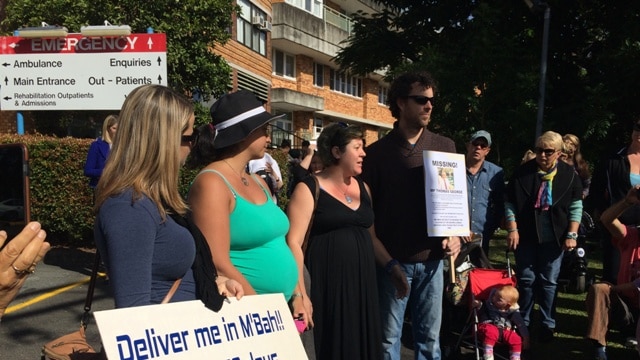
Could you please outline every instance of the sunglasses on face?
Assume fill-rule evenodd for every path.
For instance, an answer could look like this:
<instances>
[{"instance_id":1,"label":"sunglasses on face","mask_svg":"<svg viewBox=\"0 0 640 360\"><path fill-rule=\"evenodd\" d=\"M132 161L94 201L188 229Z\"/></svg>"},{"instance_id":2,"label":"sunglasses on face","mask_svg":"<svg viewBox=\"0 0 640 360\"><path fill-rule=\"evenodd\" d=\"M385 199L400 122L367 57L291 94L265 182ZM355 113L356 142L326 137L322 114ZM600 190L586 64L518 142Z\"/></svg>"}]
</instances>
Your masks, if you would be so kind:
<instances>
[{"instance_id":1,"label":"sunglasses on face","mask_svg":"<svg viewBox=\"0 0 640 360\"><path fill-rule=\"evenodd\" d=\"M489 144L481 141L475 141L470 144L474 147L479 147L483 149L487 148Z\"/></svg>"},{"instance_id":2,"label":"sunglasses on face","mask_svg":"<svg viewBox=\"0 0 640 360\"><path fill-rule=\"evenodd\" d=\"M557 150L553 149L545 149L537 147L535 149L535 153L539 155L543 154L548 157L554 154Z\"/></svg>"},{"instance_id":3,"label":"sunglasses on face","mask_svg":"<svg viewBox=\"0 0 640 360\"><path fill-rule=\"evenodd\" d=\"M633 131L639 131L640 133L640 123L635 123L633 126Z\"/></svg>"},{"instance_id":4,"label":"sunglasses on face","mask_svg":"<svg viewBox=\"0 0 640 360\"><path fill-rule=\"evenodd\" d=\"M428 101L429 102L430 102L433 107L434 105L434 97L430 97L419 95L409 95L405 97L411 99L415 102L420 105L426 105Z\"/></svg>"},{"instance_id":5,"label":"sunglasses on face","mask_svg":"<svg viewBox=\"0 0 640 360\"><path fill-rule=\"evenodd\" d=\"M184 143L192 143L194 142L196 137L195 133L194 133L190 135L182 135L181 138L181 142Z\"/></svg>"}]
</instances>

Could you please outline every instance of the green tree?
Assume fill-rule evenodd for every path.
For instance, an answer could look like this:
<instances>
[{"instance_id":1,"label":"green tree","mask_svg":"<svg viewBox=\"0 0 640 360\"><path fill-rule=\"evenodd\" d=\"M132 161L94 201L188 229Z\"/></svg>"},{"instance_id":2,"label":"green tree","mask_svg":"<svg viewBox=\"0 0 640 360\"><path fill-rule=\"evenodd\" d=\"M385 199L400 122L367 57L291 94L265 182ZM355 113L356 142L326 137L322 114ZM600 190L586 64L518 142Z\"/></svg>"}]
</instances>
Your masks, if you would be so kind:
<instances>
[{"instance_id":1,"label":"green tree","mask_svg":"<svg viewBox=\"0 0 640 360\"><path fill-rule=\"evenodd\" d=\"M373 0L387 9L377 14L361 14L355 17L354 33L335 59L343 69L359 74L385 68L390 78L403 71L416 68L429 70L439 82L436 109L431 127L454 138L460 149L470 133L481 128L489 130L495 136L491 158L505 167L508 173L518 163L524 151L533 146L538 103L543 23L542 12L533 13L521 1L475 0L419 1L387 0ZM586 158L595 162L603 152L607 152L627 141L630 122L639 108L637 100L640 89L634 82L640 70L639 59L640 3L613 4L602 0L569 2L552 0L547 2L551 11L549 36L543 131L552 130L562 133L574 133L581 138Z\"/></svg>"},{"instance_id":2,"label":"green tree","mask_svg":"<svg viewBox=\"0 0 640 360\"><path fill-rule=\"evenodd\" d=\"M79 32L82 25L100 25L106 20L113 24L125 24L131 26L133 33L145 33L150 26L156 32L165 33L167 37L167 66L169 86L178 91L188 94L196 92L206 101L212 96L218 96L228 91L230 68L223 58L213 53L214 44L224 45L230 38L230 30L232 23L232 14L239 9L229 0L156 0L152 1L122 0L118 1L56 0L41 1L35 0L8 0L6 6L6 17L0 24L0 32L8 35L20 27L39 26L41 22L63 25L71 32Z\"/></svg>"}]
</instances>

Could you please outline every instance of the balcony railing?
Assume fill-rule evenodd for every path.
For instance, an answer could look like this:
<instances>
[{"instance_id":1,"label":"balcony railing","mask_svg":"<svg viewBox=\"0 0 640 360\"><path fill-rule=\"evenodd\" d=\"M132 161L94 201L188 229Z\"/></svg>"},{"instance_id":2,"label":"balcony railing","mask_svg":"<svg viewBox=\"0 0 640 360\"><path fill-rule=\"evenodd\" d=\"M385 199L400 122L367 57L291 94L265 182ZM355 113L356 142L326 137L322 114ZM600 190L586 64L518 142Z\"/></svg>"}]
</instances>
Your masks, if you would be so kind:
<instances>
[{"instance_id":1,"label":"balcony railing","mask_svg":"<svg viewBox=\"0 0 640 360\"><path fill-rule=\"evenodd\" d=\"M343 30L351 34L352 27L352 23L353 23L351 18L324 5L324 20L328 23L338 27Z\"/></svg>"}]
</instances>

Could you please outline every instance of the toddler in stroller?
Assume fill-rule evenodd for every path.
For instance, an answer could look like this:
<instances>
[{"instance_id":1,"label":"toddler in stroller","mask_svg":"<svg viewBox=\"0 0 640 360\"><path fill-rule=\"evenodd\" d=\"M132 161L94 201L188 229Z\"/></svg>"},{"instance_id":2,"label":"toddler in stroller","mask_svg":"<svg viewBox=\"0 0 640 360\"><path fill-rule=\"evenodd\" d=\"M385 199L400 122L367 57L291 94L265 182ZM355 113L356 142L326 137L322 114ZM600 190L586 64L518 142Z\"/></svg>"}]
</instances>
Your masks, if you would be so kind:
<instances>
[{"instance_id":1,"label":"toddler in stroller","mask_svg":"<svg viewBox=\"0 0 640 360\"><path fill-rule=\"evenodd\" d=\"M491 290L488 297L485 301L473 300L473 306L478 309L478 316L477 335L482 344L484 353L484 360L494 360L493 351L496 342L509 344L510 360L520 360L523 343L527 348L529 340L529 334L527 328L521 315L517 303L519 296L518 290L513 285L501 285L492 289Z\"/></svg>"}]
</instances>

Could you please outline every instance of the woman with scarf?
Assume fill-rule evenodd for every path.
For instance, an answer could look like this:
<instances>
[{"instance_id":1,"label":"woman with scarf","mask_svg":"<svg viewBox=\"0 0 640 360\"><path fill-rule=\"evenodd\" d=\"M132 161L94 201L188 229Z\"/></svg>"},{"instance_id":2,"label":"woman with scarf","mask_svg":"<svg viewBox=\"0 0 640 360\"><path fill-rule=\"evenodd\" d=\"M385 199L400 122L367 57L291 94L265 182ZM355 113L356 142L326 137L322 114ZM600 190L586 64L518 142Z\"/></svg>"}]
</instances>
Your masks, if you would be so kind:
<instances>
[{"instance_id":1,"label":"woman with scarf","mask_svg":"<svg viewBox=\"0 0 640 360\"><path fill-rule=\"evenodd\" d=\"M564 251L573 251L577 244L577 235L582 213L582 188L580 179L571 165L559 160L564 144L561 135L552 131L547 131L536 140L535 159L526 162L516 169L507 187L507 199L505 205L505 215L508 245L510 249L514 250L517 267L516 272L520 294L519 304L525 324L529 326L534 302L538 303L541 314L542 325L538 332L540 342L547 342L553 340L555 325L555 294Z\"/></svg>"}]
</instances>

